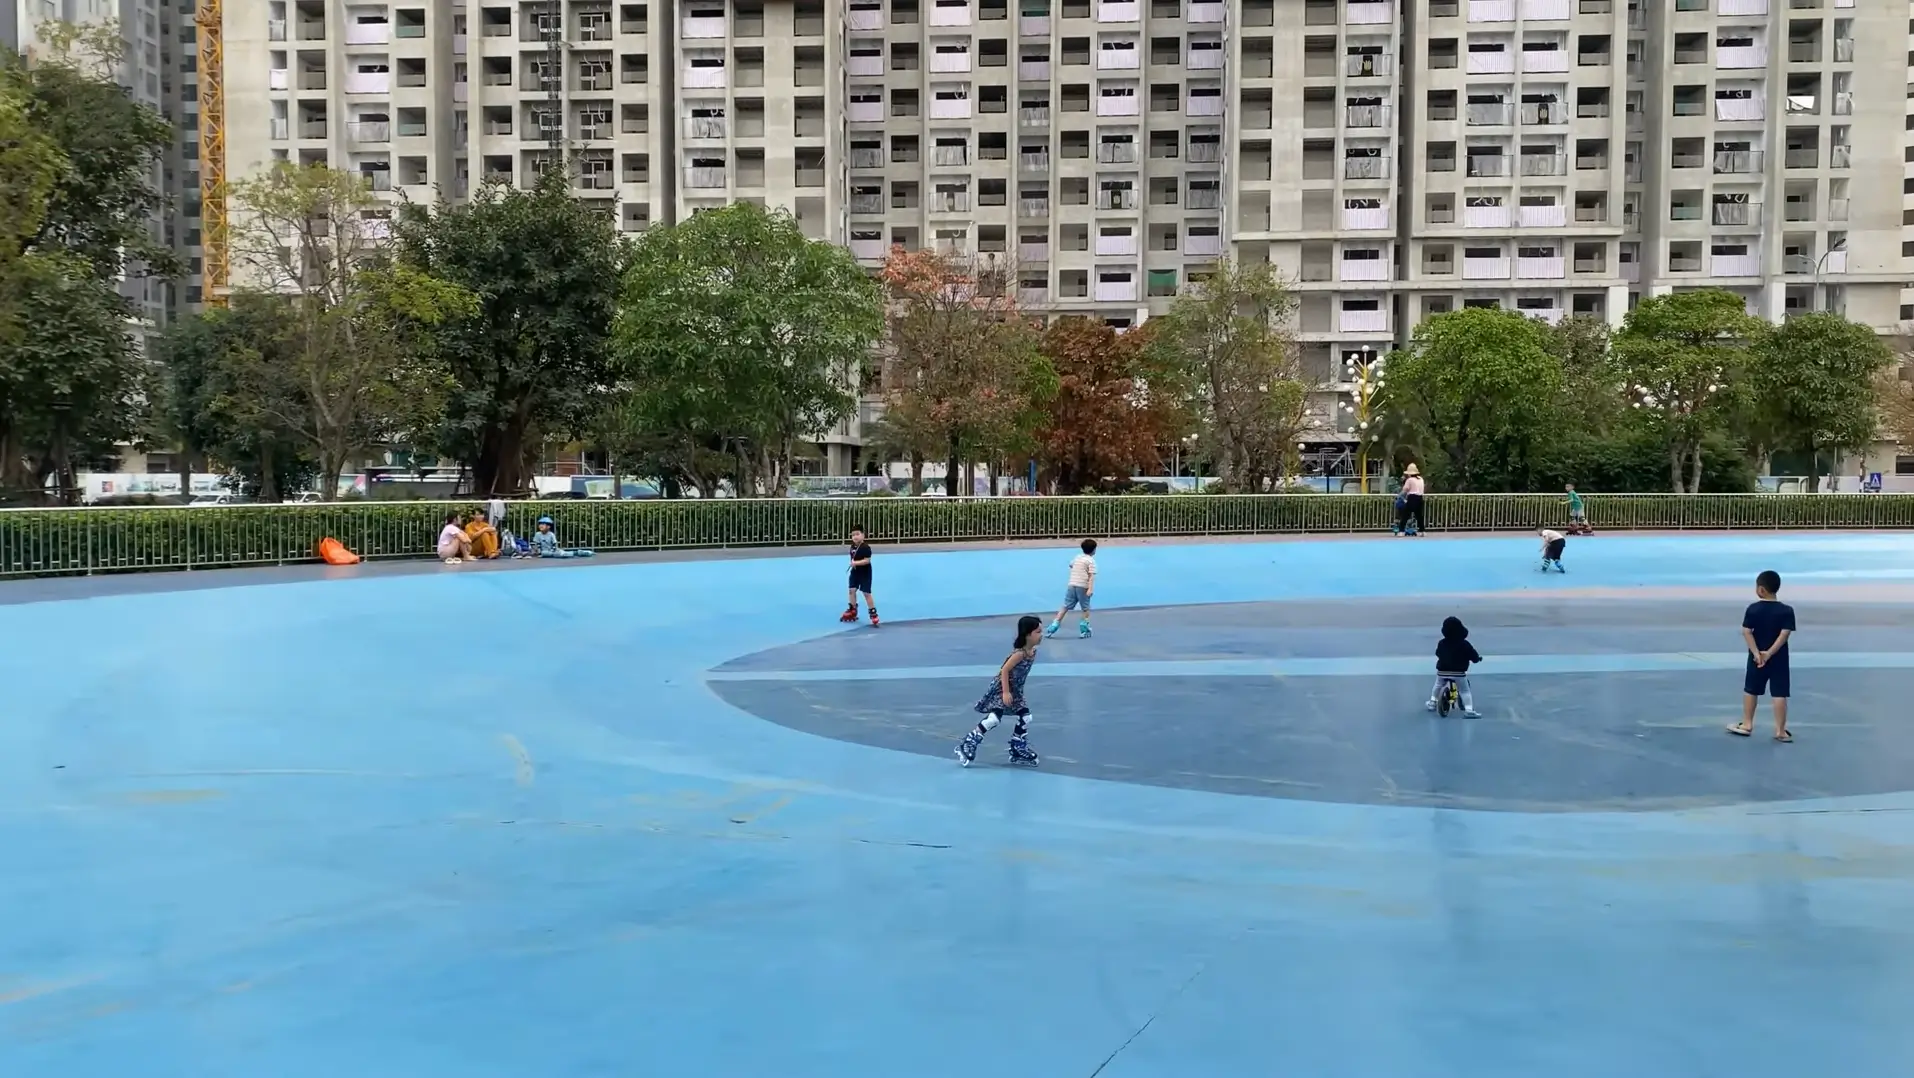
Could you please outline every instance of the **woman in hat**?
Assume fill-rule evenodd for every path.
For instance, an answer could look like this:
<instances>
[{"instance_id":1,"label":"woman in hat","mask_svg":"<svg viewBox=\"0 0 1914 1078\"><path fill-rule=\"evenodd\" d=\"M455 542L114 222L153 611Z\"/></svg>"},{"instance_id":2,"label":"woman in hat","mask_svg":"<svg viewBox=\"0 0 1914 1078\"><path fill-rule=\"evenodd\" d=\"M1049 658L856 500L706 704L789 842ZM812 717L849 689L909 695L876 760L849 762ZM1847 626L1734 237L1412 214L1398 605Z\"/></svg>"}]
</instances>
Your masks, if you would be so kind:
<instances>
[{"instance_id":1,"label":"woman in hat","mask_svg":"<svg viewBox=\"0 0 1914 1078\"><path fill-rule=\"evenodd\" d=\"M1424 495L1424 482L1415 463L1410 463L1404 470L1401 491L1396 503L1397 517L1394 534L1416 536L1426 525L1423 517ZM1409 522L1413 516L1414 522L1413 527Z\"/></svg>"}]
</instances>

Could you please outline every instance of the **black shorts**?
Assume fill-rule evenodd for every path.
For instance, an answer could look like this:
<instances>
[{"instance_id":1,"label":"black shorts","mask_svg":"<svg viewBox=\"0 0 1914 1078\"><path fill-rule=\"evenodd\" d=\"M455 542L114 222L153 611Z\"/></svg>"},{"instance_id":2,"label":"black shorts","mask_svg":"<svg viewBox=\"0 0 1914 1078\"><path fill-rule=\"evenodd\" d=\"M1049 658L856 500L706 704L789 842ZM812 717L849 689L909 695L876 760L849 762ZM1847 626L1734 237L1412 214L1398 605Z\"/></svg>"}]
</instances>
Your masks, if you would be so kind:
<instances>
[{"instance_id":1,"label":"black shorts","mask_svg":"<svg viewBox=\"0 0 1914 1078\"><path fill-rule=\"evenodd\" d=\"M1744 681L1744 693L1753 696L1769 695L1778 699L1785 699L1790 697L1790 670L1785 656L1771 657L1765 665L1757 667L1751 655L1747 663Z\"/></svg>"},{"instance_id":2,"label":"black shorts","mask_svg":"<svg viewBox=\"0 0 1914 1078\"><path fill-rule=\"evenodd\" d=\"M872 592L872 571L868 568L858 568L851 571L849 577L849 588L867 595Z\"/></svg>"},{"instance_id":3,"label":"black shorts","mask_svg":"<svg viewBox=\"0 0 1914 1078\"><path fill-rule=\"evenodd\" d=\"M1549 542L1544 550L1544 560L1561 560L1565 547L1565 539L1558 538Z\"/></svg>"}]
</instances>

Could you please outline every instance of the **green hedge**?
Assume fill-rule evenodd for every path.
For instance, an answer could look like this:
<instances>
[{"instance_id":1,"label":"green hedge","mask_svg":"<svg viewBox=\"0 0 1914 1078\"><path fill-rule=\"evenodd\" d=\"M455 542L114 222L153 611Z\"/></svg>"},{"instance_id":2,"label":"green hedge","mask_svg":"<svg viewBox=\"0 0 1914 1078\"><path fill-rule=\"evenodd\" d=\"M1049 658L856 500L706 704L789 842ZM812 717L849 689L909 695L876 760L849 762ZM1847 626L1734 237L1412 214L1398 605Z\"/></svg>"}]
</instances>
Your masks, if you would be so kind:
<instances>
[{"instance_id":1,"label":"green hedge","mask_svg":"<svg viewBox=\"0 0 1914 1078\"><path fill-rule=\"evenodd\" d=\"M920 498L518 502L510 505L508 528L529 535L539 514L551 514L565 544L604 551L839 543L853 525L862 525L879 543L1357 532L1386 530L1393 518L1392 499L1386 495L1206 495L967 499ZM357 503L308 506L156 507L0 511L0 577L152 569L191 569L313 561L317 541L331 535L369 559L429 556L445 513L474 503ZM1610 530L1914 528L1914 495L1670 495L1592 495L1586 500L1593 525ZM1430 531L1520 531L1565 521L1563 496L1550 495L1433 495L1426 504Z\"/></svg>"}]
</instances>

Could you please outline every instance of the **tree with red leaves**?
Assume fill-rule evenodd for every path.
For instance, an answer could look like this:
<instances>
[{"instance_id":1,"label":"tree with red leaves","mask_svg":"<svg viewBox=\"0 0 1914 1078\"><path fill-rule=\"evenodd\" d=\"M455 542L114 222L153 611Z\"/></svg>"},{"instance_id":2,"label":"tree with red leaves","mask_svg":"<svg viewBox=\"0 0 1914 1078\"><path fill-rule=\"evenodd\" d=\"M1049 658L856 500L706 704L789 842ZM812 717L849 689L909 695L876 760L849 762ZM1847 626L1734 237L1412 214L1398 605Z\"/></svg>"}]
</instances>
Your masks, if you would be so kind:
<instances>
[{"instance_id":1,"label":"tree with red leaves","mask_svg":"<svg viewBox=\"0 0 1914 1078\"><path fill-rule=\"evenodd\" d=\"M888 349L882 378L887 411L877 441L911 457L915 485L923 458L941 452L947 464L946 493L968 492L975 461L998 462L1027 443L1029 432L1040 424L1040 407L1054 393L1054 379L1040 349L1037 331L1016 304L1008 267L991 261L967 262L930 252L898 249L887 260L882 275L889 302Z\"/></svg>"},{"instance_id":2,"label":"tree with red leaves","mask_svg":"<svg viewBox=\"0 0 1914 1078\"><path fill-rule=\"evenodd\" d=\"M1129 480L1139 467L1157 468L1161 463L1158 447L1173 425L1173 416L1164 403L1154 402L1148 390L1148 325L1122 333L1104 324L1074 315L1056 321L1043 333L1042 348L1058 378L1058 392L1048 411L1048 421L1040 433L1040 462L1045 473L1054 479L1058 494L1075 494L1109 479Z\"/></svg>"}]
</instances>

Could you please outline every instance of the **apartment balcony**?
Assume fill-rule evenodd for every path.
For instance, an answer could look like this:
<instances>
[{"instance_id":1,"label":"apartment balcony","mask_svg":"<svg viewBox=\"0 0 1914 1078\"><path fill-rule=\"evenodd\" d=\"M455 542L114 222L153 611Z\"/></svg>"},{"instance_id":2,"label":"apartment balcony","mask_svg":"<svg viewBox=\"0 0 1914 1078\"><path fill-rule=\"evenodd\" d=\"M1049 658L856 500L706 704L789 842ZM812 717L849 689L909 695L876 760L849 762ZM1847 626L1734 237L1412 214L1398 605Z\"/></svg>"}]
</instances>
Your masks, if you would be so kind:
<instances>
[{"instance_id":1,"label":"apartment balcony","mask_svg":"<svg viewBox=\"0 0 1914 1078\"><path fill-rule=\"evenodd\" d=\"M1467 206L1462 207L1462 223L1465 228L1508 228L1511 224L1511 216L1510 207L1506 204Z\"/></svg>"},{"instance_id":2,"label":"apartment balcony","mask_svg":"<svg viewBox=\"0 0 1914 1078\"><path fill-rule=\"evenodd\" d=\"M944 191L933 191L926 201L927 212L940 214L961 213L971 212L971 201L968 192Z\"/></svg>"},{"instance_id":3,"label":"apartment balcony","mask_svg":"<svg viewBox=\"0 0 1914 1078\"><path fill-rule=\"evenodd\" d=\"M1742 254L1732 255L1710 254L1708 274L1713 277L1755 277L1760 275L1760 260L1758 254Z\"/></svg>"},{"instance_id":4,"label":"apartment balcony","mask_svg":"<svg viewBox=\"0 0 1914 1078\"><path fill-rule=\"evenodd\" d=\"M1560 254L1555 256L1527 257L1518 256L1515 260L1515 278L1525 280L1558 280L1566 277L1565 260Z\"/></svg>"},{"instance_id":5,"label":"apartment balcony","mask_svg":"<svg viewBox=\"0 0 1914 1078\"><path fill-rule=\"evenodd\" d=\"M1192 24L1211 25L1221 25L1225 18L1226 4L1207 0L1195 0L1186 5L1185 21Z\"/></svg>"},{"instance_id":6,"label":"apartment balcony","mask_svg":"<svg viewBox=\"0 0 1914 1078\"><path fill-rule=\"evenodd\" d=\"M1849 38L1835 38L1832 43L1833 47L1832 51L1833 63L1853 63L1855 39Z\"/></svg>"},{"instance_id":7,"label":"apartment balcony","mask_svg":"<svg viewBox=\"0 0 1914 1078\"><path fill-rule=\"evenodd\" d=\"M275 117L270 120L270 138L275 141L282 141L289 138L289 119L284 117Z\"/></svg>"},{"instance_id":8,"label":"apartment balcony","mask_svg":"<svg viewBox=\"0 0 1914 1078\"><path fill-rule=\"evenodd\" d=\"M1846 145L1835 145L1830 147L1829 164L1830 169L1846 169L1850 167L1851 161L1851 147Z\"/></svg>"},{"instance_id":9,"label":"apartment balcony","mask_svg":"<svg viewBox=\"0 0 1914 1078\"><path fill-rule=\"evenodd\" d=\"M1140 100L1135 94L1115 96L1101 95L1097 98L1096 114L1100 116L1140 116Z\"/></svg>"},{"instance_id":10,"label":"apartment balcony","mask_svg":"<svg viewBox=\"0 0 1914 1078\"><path fill-rule=\"evenodd\" d=\"M685 169L685 184L686 188L705 189L720 189L726 186L725 168L713 166L690 166Z\"/></svg>"},{"instance_id":11,"label":"apartment balcony","mask_svg":"<svg viewBox=\"0 0 1914 1078\"><path fill-rule=\"evenodd\" d=\"M1352 129L1378 129L1388 127L1390 120L1390 107L1386 104L1345 106L1345 127Z\"/></svg>"},{"instance_id":12,"label":"apartment balcony","mask_svg":"<svg viewBox=\"0 0 1914 1078\"><path fill-rule=\"evenodd\" d=\"M1721 46L1716 49L1716 68L1722 70L1766 69L1768 59L1768 54L1765 45L1752 45L1750 46Z\"/></svg>"},{"instance_id":13,"label":"apartment balcony","mask_svg":"<svg viewBox=\"0 0 1914 1078\"><path fill-rule=\"evenodd\" d=\"M1736 150L1734 151L1716 151L1713 156L1713 173L1720 175L1747 175L1758 174L1763 170L1764 154L1760 150Z\"/></svg>"},{"instance_id":14,"label":"apartment balcony","mask_svg":"<svg viewBox=\"0 0 1914 1078\"><path fill-rule=\"evenodd\" d=\"M854 193L849 196L849 212L853 214L881 214L885 212L884 199L883 195L879 193Z\"/></svg>"},{"instance_id":15,"label":"apartment balcony","mask_svg":"<svg viewBox=\"0 0 1914 1078\"><path fill-rule=\"evenodd\" d=\"M1135 192L1129 189L1113 189L1099 191L1095 200L1095 205L1098 210L1128 211L1137 209L1137 200Z\"/></svg>"},{"instance_id":16,"label":"apartment balcony","mask_svg":"<svg viewBox=\"0 0 1914 1078\"><path fill-rule=\"evenodd\" d=\"M283 19L268 19L268 35L270 41L282 42L287 40L287 21Z\"/></svg>"},{"instance_id":17,"label":"apartment balcony","mask_svg":"<svg viewBox=\"0 0 1914 1078\"><path fill-rule=\"evenodd\" d=\"M1830 101L1831 109L1831 115L1842 116L1849 116L1853 114L1853 93L1844 91L1833 94Z\"/></svg>"},{"instance_id":18,"label":"apartment balcony","mask_svg":"<svg viewBox=\"0 0 1914 1078\"><path fill-rule=\"evenodd\" d=\"M1565 155L1556 154L1548 155L1524 154L1520 156L1520 175L1527 177L1554 176L1565 176L1567 171L1567 160Z\"/></svg>"},{"instance_id":19,"label":"apartment balcony","mask_svg":"<svg viewBox=\"0 0 1914 1078\"><path fill-rule=\"evenodd\" d=\"M1516 9L1515 0L1467 0L1467 21L1471 23L1509 23L1515 21Z\"/></svg>"},{"instance_id":20,"label":"apartment balcony","mask_svg":"<svg viewBox=\"0 0 1914 1078\"><path fill-rule=\"evenodd\" d=\"M387 94L390 90L390 76L388 72L364 72L352 71L346 73L344 79L344 92L348 94Z\"/></svg>"},{"instance_id":21,"label":"apartment balcony","mask_svg":"<svg viewBox=\"0 0 1914 1078\"><path fill-rule=\"evenodd\" d=\"M1049 38L1051 31L1051 19L1046 15L1021 15L1018 22L1020 36Z\"/></svg>"},{"instance_id":22,"label":"apartment balcony","mask_svg":"<svg viewBox=\"0 0 1914 1078\"><path fill-rule=\"evenodd\" d=\"M1185 56L1185 67L1190 70L1219 71L1225 67L1226 50L1219 48L1204 48L1200 49L1192 47Z\"/></svg>"},{"instance_id":23,"label":"apartment balcony","mask_svg":"<svg viewBox=\"0 0 1914 1078\"><path fill-rule=\"evenodd\" d=\"M1192 164L1208 164L1219 163L1221 159L1220 143L1191 141L1186 148L1186 160Z\"/></svg>"},{"instance_id":24,"label":"apartment balcony","mask_svg":"<svg viewBox=\"0 0 1914 1078\"><path fill-rule=\"evenodd\" d=\"M298 130L298 137L303 140L322 140L327 138L327 124L323 121L307 121L300 124Z\"/></svg>"},{"instance_id":25,"label":"apartment balcony","mask_svg":"<svg viewBox=\"0 0 1914 1078\"><path fill-rule=\"evenodd\" d=\"M947 258L964 258L968 256L969 250L966 240L958 238L937 238L933 244L933 249L937 255Z\"/></svg>"},{"instance_id":26,"label":"apartment balcony","mask_svg":"<svg viewBox=\"0 0 1914 1078\"><path fill-rule=\"evenodd\" d=\"M1343 159L1342 178L1352 180L1380 180L1387 179L1389 175L1389 158L1379 157L1347 157Z\"/></svg>"},{"instance_id":27,"label":"apartment balcony","mask_svg":"<svg viewBox=\"0 0 1914 1078\"><path fill-rule=\"evenodd\" d=\"M390 39L390 24L386 22L378 22L368 23L352 22L345 27L345 42L349 45L380 45L388 43Z\"/></svg>"},{"instance_id":28,"label":"apartment balcony","mask_svg":"<svg viewBox=\"0 0 1914 1078\"><path fill-rule=\"evenodd\" d=\"M968 119L972 117L972 104L969 98L934 98L929 103L929 116L934 119Z\"/></svg>"},{"instance_id":29,"label":"apartment balcony","mask_svg":"<svg viewBox=\"0 0 1914 1078\"><path fill-rule=\"evenodd\" d=\"M1221 208L1221 191L1214 187L1199 187L1191 186L1185 194L1185 207L1194 210L1216 210Z\"/></svg>"},{"instance_id":30,"label":"apartment balcony","mask_svg":"<svg viewBox=\"0 0 1914 1078\"><path fill-rule=\"evenodd\" d=\"M825 170L821 169L797 168L795 172L795 187L800 188L822 188L825 184Z\"/></svg>"},{"instance_id":31,"label":"apartment balcony","mask_svg":"<svg viewBox=\"0 0 1914 1078\"><path fill-rule=\"evenodd\" d=\"M880 123L884 121L884 107L882 101L851 101L846 103L846 117L849 122L858 123Z\"/></svg>"},{"instance_id":32,"label":"apartment balcony","mask_svg":"<svg viewBox=\"0 0 1914 1078\"><path fill-rule=\"evenodd\" d=\"M1715 98L1715 115L1718 121L1740 122L1761 121L1765 119L1765 100L1758 96L1745 98Z\"/></svg>"},{"instance_id":33,"label":"apartment balcony","mask_svg":"<svg viewBox=\"0 0 1914 1078\"><path fill-rule=\"evenodd\" d=\"M1514 312L1525 318L1538 319L1550 325L1558 324L1564 316L1563 310L1558 307L1517 307Z\"/></svg>"},{"instance_id":34,"label":"apartment balcony","mask_svg":"<svg viewBox=\"0 0 1914 1078\"><path fill-rule=\"evenodd\" d=\"M1343 22L1348 25L1391 25L1394 20L1394 13L1392 4L1383 0L1349 0L1343 14Z\"/></svg>"},{"instance_id":35,"label":"apartment balcony","mask_svg":"<svg viewBox=\"0 0 1914 1078\"><path fill-rule=\"evenodd\" d=\"M961 145L954 146L937 146L932 148L932 164L940 168L954 168L966 166L968 162L968 147Z\"/></svg>"},{"instance_id":36,"label":"apartment balcony","mask_svg":"<svg viewBox=\"0 0 1914 1078\"><path fill-rule=\"evenodd\" d=\"M1095 67L1099 70L1138 70L1141 65L1141 58L1137 48L1101 48L1097 50Z\"/></svg>"},{"instance_id":37,"label":"apartment balcony","mask_svg":"<svg viewBox=\"0 0 1914 1078\"><path fill-rule=\"evenodd\" d=\"M282 91L288 89L289 79L289 70L282 68L269 70L269 90Z\"/></svg>"},{"instance_id":38,"label":"apartment balcony","mask_svg":"<svg viewBox=\"0 0 1914 1078\"><path fill-rule=\"evenodd\" d=\"M864 54L854 53L846 56L845 63L846 74L855 77L881 77L884 73L884 62L881 54Z\"/></svg>"},{"instance_id":39,"label":"apartment balcony","mask_svg":"<svg viewBox=\"0 0 1914 1078\"><path fill-rule=\"evenodd\" d=\"M689 16L683 19L681 25L681 37L685 39L720 39L726 36L726 25L724 17Z\"/></svg>"},{"instance_id":40,"label":"apartment balcony","mask_svg":"<svg viewBox=\"0 0 1914 1078\"><path fill-rule=\"evenodd\" d=\"M1471 155L1465 158L1464 167L1465 175L1472 178L1507 177L1510 173L1510 158L1506 156Z\"/></svg>"},{"instance_id":41,"label":"apartment balcony","mask_svg":"<svg viewBox=\"0 0 1914 1078\"><path fill-rule=\"evenodd\" d=\"M850 7L845 11L844 18L847 29L855 31L877 31L883 28L883 12L880 5Z\"/></svg>"},{"instance_id":42,"label":"apartment balcony","mask_svg":"<svg viewBox=\"0 0 1914 1078\"><path fill-rule=\"evenodd\" d=\"M1391 264L1385 258L1361 259L1343 258L1339 263L1339 280L1349 282L1380 282L1389 281L1391 274Z\"/></svg>"},{"instance_id":43,"label":"apartment balcony","mask_svg":"<svg viewBox=\"0 0 1914 1078\"><path fill-rule=\"evenodd\" d=\"M1822 272L1832 274L1845 274L1848 269L1848 252L1844 249L1828 251L1822 260Z\"/></svg>"},{"instance_id":44,"label":"apartment balcony","mask_svg":"<svg viewBox=\"0 0 1914 1078\"><path fill-rule=\"evenodd\" d=\"M1100 164L1135 164L1138 159L1137 145L1129 142L1107 142L1098 144L1096 158Z\"/></svg>"},{"instance_id":45,"label":"apartment balcony","mask_svg":"<svg viewBox=\"0 0 1914 1078\"><path fill-rule=\"evenodd\" d=\"M1025 81L1046 81L1050 78L1051 64L1047 61L1026 61L1018 62L1018 79Z\"/></svg>"},{"instance_id":46,"label":"apartment balcony","mask_svg":"<svg viewBox=\"0 0 1914 1078\"><path fill-rule=\"evenodd\" d=\"M1475 280L1496 280L1509 279L1511 274L1511 265L1508 256L1486 258L1482 257L1466 257L1462 259L1464 279Z\"/></svg>"},{"instance_id":47,"label":"apartment balcony","mask_svg":"<svg viewBox=\"0 0 1914 1078\"><path fill-rule=\"evenodd\" d=\"M1040 306L1048 303L1048 286L1036 288L1018 288L1017 293L1018 304L1028 307Z\"/></svg>"},{"instance_id":48,"label":"apartment balcony","mask_svg":"<svg viewBox=\"0 0 1914 1078\"><path fill-rule=\"evenodd\" d=\"M929 58L929 70L934 73L943 74L969 73L972 69L969 51L957 52L933 51Z\"/></svg>"},{"instance_id":49,"label":"apartment balcony","mask_svg":"<svg viewBox=\"0 0 1914 1078\"><path fill-rule=\"evenodd\" d=\"M1223 253L1223 240L1220 234L1186 236L1183 242L1183 254L1190 256L1217 256Z\"/></svg>"},{"instance_id":50,"label":"apartment balcony","mask_svg":"<svg viewBox=\"0 0 1914 1078\"><path fill-rule=\"evenodd\" d=\"M1018 114L1020 126L1027 129L1047 129L1050 125L1050 110L1046 108L1020 108Z\"/></svg>"},{"instance_id":51,"label":"apartment balcony","mask_svg":"<svg viewBox=\"0 0 1914 1078\"><path fill-rule=\"evenodd\" d=\"M1574 0L1522 0L1522 17L1525 22L1534 21L1558 21L1572 19L1574 12Z\"/></svg>"},{"instance_id":52,"label":"apartment balcony","mask_svg":"<svg viewBox=\"0 0 1914 1078\"><path fill-rule=\"evenodd\" d=\"M1761 224L1761 202L1714 202L1711 207L1711 224L1719 226L1756 227Z\"/></svg>"},{"instance_id":53,"label":"apartment balcony","mask_svg":"<svg viewBox=\"0 0 1914 1078\"><path fill-rule=\"evenodd\" d=\"M1829 222L1845 222L1849 220L1850 201L1844 198L1829 200L1828 218Z\"/></svg>"},{"instance_id":54,"label":"apartment balcony","mask_svg":"<svg viewBox=\"0 0 1914 1078\"><path fill-rule=\"evenodd\" d=\"M1521 205L1517 207L1517 222L1520 227L1529 228L1557 228L1566 226L1566 207L1561 203L1546 205Z\"/></svg>"},{"instance_id":55,"label":"apartment balcony","mask_svg":"<svg viewBox=\"0 0 1914 1078\"><path fill-rule=\"evenodd\" d=\"M1565 49L1552 49L1550 50L1523 50L1521 65L1523 73L1566 73L1569 69L1569 52Z\"/></svg>"},{"instance_id":56,"label":"apartment balcony","mask_svg":"<svg viewBox=\"0 0 1914 1078\"><path fill-rule=\"evenodd\" d=\"M720 117L690 117L685 120L685 138L692 140L723 140L727 133L726 119ZM864 151L853 151L853 155ZM875 155L879 151L868 151Z\"/></svg>"},{"instance_id":57,"label":"apartment balcony","mask_svg":"<svg viewBox=\"0 0 1914 1078\"><path fill-rule=\"evenodd\" d=\"M348 137L353 143L365 145L389 143L391 130L389 121L359 121L348 124Z\"/></svg>"},{"instance_id":58,"label":"apartment balcony","mask_svg":"<svg viewBox=\"0 0 1914 1078\"><path fill-rule=\"evenodd\" d=\"M360 172L360 179L367 184L371 191L378 193L388 192L393 188L390 169L380 168Z\"/></svg>"},{"instance_id":59,"label":"apartment balcony","mask_svg":"<svg viewBox=\"0 0 1914 1078\"><path fill-rule=\"evenodd\" d=\"M1344 74L1350 78L1388 77L1393 71L1393 55L1384 53L1364 53L1344 56Z\"/></svg>"},{"instance_id":60,"label":"apartment balcony","mask_svg":"<svg viewBox=\"0 0 1914 1078\"><path fill-rule=\"evenodd\" d=\"M1018 217L1026 219L1041 220L1049 218L1050 206L1048 199L1019 199L1018 204Z\"/></svg>"},{"instance_id":61,"label":"apartment balcony","mask_svg":"<svg viewBox=\"0 0 1914 1078\"><path fill-rule=\"evenodd\" d=\"M326 39L326 25L324 19L312 20L301 19L297 26L297 40L302 41L322 41Z\"/></svg>"},{"instance_id":62,"label":"apartment balcony","mask_svg":"<svg viewBox=\"0 0 1914 1078\"><path fill-rule=\"evenodd\" d=\"M1033 240L1020 240L1018 246L1018 261L1025 266L1037 266L1046 265L1049 260L1049 249L1046 237L1040 236Z\"/></svg>"},{"instance_id":63,"label":"apartment balcony","mask_svg":"<svg viewBox=\"0 0 1914 1078\"><path fill-rule=\"evenodd\" d=\"M1502 74L1512 73L1515 69L1513 53L1507 50L1497 51L1468 51L1466 62L1466 72L1471 75Z\"/></svg>"},{"instance_id":64,"label":"apartment balcony","mask_svg":"<svg viewBox=\"0 0 1914 1078\"><path fill-rule=\"evenodd\" d=\"M1389 319L1387 309L1352 309L1345 307L1339 311L1338 331L1345 333L1386 333L1389 329Z\"/></svg>"},{"instance_id":65,"label":"apartment balcony","mask_svg":"<svg viewBox=\"0 0 1914 1078\"><path fill-rule=\"evenodd\" d=\"M683 70L682 85L689 88L724 88L727 84L725 66L688 66Z\"/></svg>"},{"instance_id":66,"label":"apartment balcony","mask_svg":"<svg viewBox=\"0 0 1914 1078\"><path fill-rule=\"evenodd\" d=\"M972 14L967 0L959 3L942 3L932 0L929 16L929 25L950 27L961 26L970 26L972 22Z\"/></svg>"},{"instance_id":67,"label":"apartment balcony","mask_svg":"<svg viewBox=\"0 0 1914 1078\"><path fill-rule=\"evenodd\" d=\"M1096 21L1100 23L1119 23L1136 22L1141 18L1141 4L1136 0L1100 0L1096 9Z\"/></svg>"},{"instance_id":68,"label":"apartment balcony","mask_svg":"<svg viewBox=\"0 0 1914 1078\"><path fill-rule=\"evenodd\" d=\"M1618 267L1618 275L1623 280L1630 283L1638 283L1640 279L1640 262L1622 262Z\"/></svg>"},{"instance_id":69,"label":"apartment balcony","mask_svg":"<svg viewBox=\"0 0 1914 1078\"><path fill-rule=\"evenodd\" d=\"M1787 148L1784 152L1784 167L1791 169L1807 169L1818 168L1819 158L1818 148L1812 147L1804 148Z\"/></svg>"},{"instance_id":70,"label":"apartment balcony","mask_svg":"<svg viewBox=\"0 0 1914 1078\"><path fill-rule=\"evenodd\" d=\"M1107 235L1099 233L1094 240L1094 253L1099 256L1131 256L1137 253L1137 239L1134 233L1118 235Z\"/></svg>"},{"instance_id":71,"label":"apartment balcony","mask_svg":"<svg viewBox=\"0 0 1914 1078\"><path fill-rule=\"evenodd\" d=\"M1526 102L1521 105L1521 121L1524 126L1556 126L1568 124L1569 106L1559 102Z\"/></svg>"},{"instance_id":72,"label":"apartment balcony","mask_svg":"<svg viewBox=\"0 0 1914 1078\"><path fill-rule=\"evenodd\" d=\"M885 256L885 245L883 239L860 239L852 238L848 244L849 251L857 258L863 260L879 260Z\"/></svg>"},{"instance_id":73,"label":"apartment balcony","mask_svg":"<svg viewBox=\"0 0 1914 1078\"><path fill-rule=\"evenodd\" d=\"M1201 94L1191 93L1185 103L1185 113L1191 116L1221 116L1224 112L1224 97L1220 94Z\"/></svg>"},{"instance_id":74,"label":"apartment balcony","mask_svg":"<svg viewBox=\"0 0 1914 1078\"><path fill-rule=\"evenodd\" d=\"M1048 153L1026 153L1019 155L1019 171L1026 174L1039 175L1047 174L1052 166Z\"/></svg>"},{"instance_id":75,"label":"apartment balcony","mask_svg":"<svg viewBox=\"0 0 1914 1078\"><path fill-rule=\"evenodd\" d=\"M1345 230L1384 230L1390 227L1388 206L1374 207L1344 207L1341 212L1342 220L1341 227Z\"/></svg>"},{"instance_id":76,"label":"apartment balcony","mask_svg":"<svg viewBox=\"0 0 1914 1078\"><path fill-rule=\"evenodd\" d=\"M1768 0L1717 0L1717 14L1721 16L1759 16L1768 14Z\"/></svg>"},{"instance_id":77,"label":"apartment balcony","mask_svg":"<svg viewBox=\"0 0 1914 1078\"><path fill-rule=\"evenodd\" d=\"M1125 280L1107 281L1100 279L1094 283L1093 298L1099 302L1133 302L1136 298L1136 284L1134 280Z\"/></svg>"},{"instance_id":78,"label":"apartment balcony","mask_svg":"<svg viewBox=\"0 0 1914 1078\"><path fill-rule=\"evenodd\" d=\"M1606 264L1604 258L1578 258L1573 260L1572 271L1577 276L1601 276L1606 274Z\"/></svg>"},{"instance_id":79,"label":"apartment balcony","mask_svg":"<svg viewBox=\"0 0 1914 1078\"><path fill-rule=\"evenodd\" d=\"M1703 269L1703 259L1698 255L1680 255L1671 253L1667 265L1670 273L1701 273Z\"/></svg>"},{"instance_id":80,"label":"apartment balcony","mask_svg":"<svg viewBox=\"0 0 1914 1078\"><path fill-rule=\"evenodd\" d=\"M1464 105L1465 121L1468 126L1512 126L1514 111L1511 104L1504 102L1482 103L1471 102Z\"/></svg>"}]
</instances>

